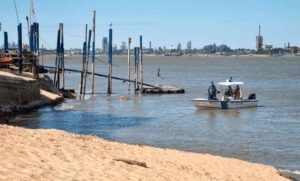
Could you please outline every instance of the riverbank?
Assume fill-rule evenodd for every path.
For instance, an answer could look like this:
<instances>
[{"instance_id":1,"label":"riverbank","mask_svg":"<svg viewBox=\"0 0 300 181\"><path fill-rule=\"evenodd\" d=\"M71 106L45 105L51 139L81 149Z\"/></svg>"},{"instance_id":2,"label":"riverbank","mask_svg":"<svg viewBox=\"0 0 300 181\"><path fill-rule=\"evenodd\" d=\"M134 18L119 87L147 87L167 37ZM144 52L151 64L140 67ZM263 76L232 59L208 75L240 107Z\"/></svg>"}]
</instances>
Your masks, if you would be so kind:
<instances>
[{"instance_id":1,"label":"riverbank","mask_svg":"<svg viewBox=\"0 0 300 181\"><path fill-rule=\"evenodd\" d=\"M261 180L283 181L288 179L281 177L276 169L270 166L243 161L231 158L227 158L205 154L192 153L168 149L155 148L147 146L123 144L104 140L95 136L87 135L78 135L56 130L34 130L4 125L0 125L0 179L3 180L190 180L223 180L243 180L252 181Z\"/></svg>"},{"instance_id":2,"label":"riverbank","mask_svg":"<svg viewBox=\"0 0 300 181\"><path fill-rule=\"evenodd\" d=\"M39 80L35 79L32 74L28 73L24 73L21 75L9 70L3 69L0 72L0 93L1 97L0 102L0 116L3 116L17 113L18 112L28 111L47 105L51 104L55 104L63 100L63 97L56 91L52 87L49 78L41 74Z\"/></svg>"}]
</instances>

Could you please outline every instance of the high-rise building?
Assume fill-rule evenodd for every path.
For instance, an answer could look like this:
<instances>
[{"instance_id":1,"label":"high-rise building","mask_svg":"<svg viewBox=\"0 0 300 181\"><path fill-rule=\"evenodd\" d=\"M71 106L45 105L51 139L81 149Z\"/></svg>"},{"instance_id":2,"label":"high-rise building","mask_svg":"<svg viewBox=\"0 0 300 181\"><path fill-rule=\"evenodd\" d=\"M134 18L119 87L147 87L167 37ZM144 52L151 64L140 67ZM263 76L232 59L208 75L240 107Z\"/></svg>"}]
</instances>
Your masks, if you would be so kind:
<instances>
[{"instance_id":1,"label":"high-rise building","mask_svg":"<svg viewBox=\"0 0 300 181\"><path fill-rule=\"evenodd\" d=\"M181 51L182 49L181 43L178 43L177 48L178 51Z\"/></svg>"},{"instance_id":2,"label":"high-rise building","mask_svg":"<svg viewBox=\"0 0 300 181\"><path fill-rule=\"evenodd\" d=\"M256 35L256 48L257 52L262 52L263 48L263 36L261 36L261 27L259 24L259 33L257 37Z\"/></svg>"},{"instance_id":3,"label":"high-rise building","mask_svg":"<svg viewBox=\"0 0 300 181\"><path fill-rule=\"evenodd\" d=\"M118 46L115 44L113 47L113 52L117 51L118 50Z\"/></svg>"},{"instance_id":4,"label":"high-rise building","mask_svg":"<svg viewBox=\"0 0 300 181\"><path fill-rule=\"evenodd\" d=\"M190 40L187 44L187 50L190 51L192 50L192 42Z\"/></svg>"},{"instance_id":5,"label":"high-rise building","mask_svg":"<svg viewBox=\"0 0 300 181\"><path fill-rule=\"evenodd\" d=\"M105 36L102 40L102 53L108 53L108 38L106 37Z\"/></svg>"},{"instance_id":6,"label":"high-rise building","mask_svg":"<svg viewBox=\"0 0 300 181\"><path fill-rule=\"evenodd\" d=\"M121 50L124 51L126 51L126 42L123 41L121 46Z\"/></svg>"}]
</instances>

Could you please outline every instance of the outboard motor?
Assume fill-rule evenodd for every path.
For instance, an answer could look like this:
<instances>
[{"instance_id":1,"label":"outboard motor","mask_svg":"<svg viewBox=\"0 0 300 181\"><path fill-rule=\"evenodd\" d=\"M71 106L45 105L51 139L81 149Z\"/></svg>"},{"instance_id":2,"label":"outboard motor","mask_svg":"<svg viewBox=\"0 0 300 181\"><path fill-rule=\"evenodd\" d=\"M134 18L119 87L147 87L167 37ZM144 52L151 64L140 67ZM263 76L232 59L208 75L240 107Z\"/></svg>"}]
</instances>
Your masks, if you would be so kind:
<instances>
[{"instance_id":1,"label":"outboard motor","mask_svg":"<svg viewBox=\"0 0 300 181\"><path fill-rule=\"evenodd\" d=\"M256 94L254 93L250 94L249 93L248 99L251 100L255 100L256 98Z\"/></svg>"}]
</instances>

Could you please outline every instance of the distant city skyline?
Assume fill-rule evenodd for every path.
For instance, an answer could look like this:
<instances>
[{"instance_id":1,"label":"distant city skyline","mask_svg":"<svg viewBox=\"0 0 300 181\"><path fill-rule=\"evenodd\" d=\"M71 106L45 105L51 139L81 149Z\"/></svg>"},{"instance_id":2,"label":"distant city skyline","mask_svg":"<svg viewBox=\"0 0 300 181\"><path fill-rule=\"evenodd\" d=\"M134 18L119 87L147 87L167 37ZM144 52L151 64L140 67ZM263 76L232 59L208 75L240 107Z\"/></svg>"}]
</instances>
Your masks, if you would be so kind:
<instances>
[{"instance_id":1,"label":"distant city skyline","mask_svg":"<svg viewBox=\"0 0 300 181\"><path fill-rule=\"evenodd\" d=\"M84 24L88 24L91 29L92 21L92 14L93 10L97 10L97 27L96 48L102 48L102 38L108 36L109 23L112 23L114 32L113 43L121 46L122 42L127 42L128 37L132 38L132 46L138 46L139 35L143 35L144 41L144 46L148 47L150 40L152 48L163 47L177 47L178 43L182 44L182 49L186 49L187 43L192 40L192 48L201 48L206 45L215 43L218 44L225 44L233 48L245 48L256 49L256 37L258 34L258 25L261 25L261 34L264 38L264 44L271 45L274 47L282 47L289 42L292 45L300 46L300 12L299 14L300 1L296 0L268 0L264 1L258 0L245 1L235 0L218 0L214 1L198 0L188 0L184 1L168 0L161 1L155 0L143 2L143 1L132 0L128 1L116 0L112 3L108 0L96 0L89 2L81 0L64 1L58 0L45 1L43 2L34 0L36 19L40 23L41 43L47 48L55 48L56 35L59 22L63 22L65 26L65 44L66 48L81 48L84 40ZM1 0L0 13L1 32L0 33L0 44L3 45L3 32L8 30L9 36L9 41L17 42L17 18L14 6L13 1L9 0ZM23 38L26 44L28 42L26 34L27 27L25 18L29 13L29 0L16 0L17 7L20 21L23 23Z\"/></svg>"}]
</instances>

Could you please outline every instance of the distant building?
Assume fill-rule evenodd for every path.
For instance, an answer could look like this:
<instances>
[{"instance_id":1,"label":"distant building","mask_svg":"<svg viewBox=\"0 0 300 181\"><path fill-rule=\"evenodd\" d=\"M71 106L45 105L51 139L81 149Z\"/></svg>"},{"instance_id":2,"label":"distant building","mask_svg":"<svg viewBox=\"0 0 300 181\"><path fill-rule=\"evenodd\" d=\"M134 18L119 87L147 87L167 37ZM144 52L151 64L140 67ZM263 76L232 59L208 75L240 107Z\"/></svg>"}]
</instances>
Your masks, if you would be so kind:
<instances>
[{"instance_id":1,"label":"distant building","mask_svg":"<svg viewBox=\"0 0 300 181\"><path fill-rule=\"evenodd\" d=\"M261 36L261 28L259 24L259 34L260 35L256 36L256 48L257 52L262 52L263 50L263 36Z\"/></svg>"},{"instance_id":2,"label":"distant building","mask_svg":"<svg viewBox=\"0 0 300 181\"><path fill-rule=\"evenodd\" d=\"M187 50L190 51L192 50L192 42L190 40L187 44Z\"/></svg>"},{"instance_id":3,"label":"distant building","mask_svg":"<svg viewBox=\"0 0 300 181\"><path fill-rule=\"evenodd\" d=\"M273 45L264 45L263 47L265 48L263 49L270 50L273 48Z\"/></svg>"},{"instance_id":4,"label":"distant building","mask_svg":"<svg viewBox=\"0 0 300 181\"><path fill-rule=\"evenodd\" d=\"M102 53L108 53L108 38L106 37L105 36L102 40Z\"/></svg>"},{"instance_id":5,"label":"distant building","mask_svg":"<svg viewBox=\"0 0 300 181\"><path fill-rule=\"evenodd\" d=\"M124 53L126 50L126 42L123 41L121 47L121 49Z\"/></svg>"},{"instance_id":6,"label":"distant building","mask_svg":"<svg viewBox=\"0 0 300 181\"><path fill-rule=\"evenodd\" d=\"M113 53L114 52L118 50L117 45L114 45L113 49Z\"/></svg>"},{"instance_id":7,"label":"distant building","mask_svg":"<svg viewBox=\"0 0 300 181\"><path fill-rule=\"evenodd\" d=\"M182 49L181 43L178 43L177 48L178 51L181 51Z\"/></svg>"},{"instance_id":8,"label":"distant building","mask_svg":"<svg viewBox=\"0 0 300 181\"><path fill-rule=\"evenodd\" d=\"M153 42L149 41L149 51L152 52L152 43Z\"/></svg>"}]
</instances>

